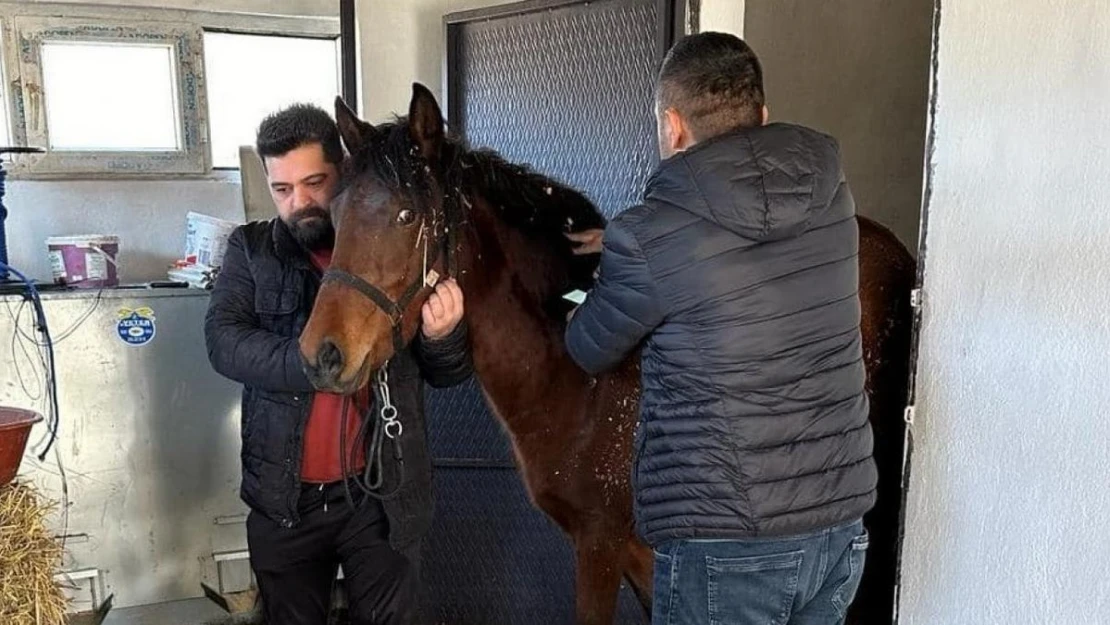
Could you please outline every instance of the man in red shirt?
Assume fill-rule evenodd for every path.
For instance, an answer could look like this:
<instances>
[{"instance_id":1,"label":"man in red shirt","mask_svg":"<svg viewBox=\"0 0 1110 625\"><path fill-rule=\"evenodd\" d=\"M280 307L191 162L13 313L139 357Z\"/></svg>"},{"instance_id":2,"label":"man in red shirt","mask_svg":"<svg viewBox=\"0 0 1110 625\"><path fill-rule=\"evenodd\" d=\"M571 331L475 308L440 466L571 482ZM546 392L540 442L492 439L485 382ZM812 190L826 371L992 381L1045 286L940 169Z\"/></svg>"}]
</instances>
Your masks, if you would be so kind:
<instances>
[{"instance_id":1,"label":"man in red shirt","mask_svg":"<svg viewBox=\"0 0 1110 625\"><path fill-rule=\"evenodd\" d=\"M391 399L404 426L400 438L403 466L387 444L379 460L366 454L377 412L366 389L351 397L315 392L305 375L298 340L312 309L322 272L330 263L334 234L328 207L337 190L343 153L337 128L326 111L300 104L269 116L259 127L257 146L278 211L278 219L248 224L234 231L211 298L205 329L210 359L217 372L244 385L242 420L243 499L251 509L247 524L248 544L267 625L325 625L338 566L343 566L351 622L359 625L410 624L416 612L418 546L432 519L431 464L425 438L422 379L434 386L450 386L465 380L471 372L461 290L453 280L441 282L422 309L422 327L411 348L395 355L388 365Z\"/></svg>"}]
</instances>

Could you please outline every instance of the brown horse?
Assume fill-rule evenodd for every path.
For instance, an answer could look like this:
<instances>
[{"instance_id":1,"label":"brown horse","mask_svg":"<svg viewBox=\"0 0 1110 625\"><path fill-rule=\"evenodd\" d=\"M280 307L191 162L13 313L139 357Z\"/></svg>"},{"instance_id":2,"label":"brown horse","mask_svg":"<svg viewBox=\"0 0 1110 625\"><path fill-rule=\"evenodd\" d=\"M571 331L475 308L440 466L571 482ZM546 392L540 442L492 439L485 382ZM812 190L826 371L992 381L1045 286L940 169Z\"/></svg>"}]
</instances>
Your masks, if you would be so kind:
<instances>
[{"instance_id":1,"label":"brown horse","mask_svg":"<svg viewBox=\"0 0 1110 625\"><path fill-rule=\"evenodd\" d=\"M331 207L338 232L332 268L345 278L324 283L300 343L315 378L329 391L351 392L417 332L420 307L437 275L456 275L465 295L475 371L491 410L507 428L531 499L571 537L576 555L576 609L578 624L612 624L622 575L627 578L646 608L650 609L653 553L634 533L629 479L638 418L639 358L635 355L615 371L593 379L578 369L566 354L563 341L567 304L561 294L590 284L598 258L574 257L564 232L601 226L605 220L582 194L487 151L473 151L444 134L444 121L433 95L416 84L408 118L376 127L361 121L337 100L337 120L349 153L345 188ZM880 468L891 476L899 475L910 288L913 280L913 261L888 231L861 219L861 288L864 338ZM891 584L899 484L894 477L883 480L878 507L869 518L876 561L888 549L891 555L866 584L877 588ZM865 587L860 597L877 592Z\"/></svg>"}]
</instances>

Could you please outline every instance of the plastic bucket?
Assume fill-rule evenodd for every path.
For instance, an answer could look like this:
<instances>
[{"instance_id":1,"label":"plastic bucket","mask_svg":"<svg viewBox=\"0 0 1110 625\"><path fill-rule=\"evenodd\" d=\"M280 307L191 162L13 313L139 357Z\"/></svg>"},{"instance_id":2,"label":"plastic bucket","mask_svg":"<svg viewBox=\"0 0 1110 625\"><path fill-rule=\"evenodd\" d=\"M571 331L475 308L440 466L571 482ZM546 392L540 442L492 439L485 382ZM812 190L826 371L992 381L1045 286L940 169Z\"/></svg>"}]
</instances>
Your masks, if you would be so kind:
<instances>
[{"instance_id":1,"label":"plastic bucket","mask_svg":"<svg viewBox=\"0 0 1110 625\"><path fill-rule=\"evenodd\" d=\"M35 412L16 408L0 407L0 487L6 486L14 479L18 471L21 461L32 426L42 420L42 416Z\"/></svg>"},{"instance_id":2,"label":"plastic bucket","mask_svg":"<svg viewBox=\"0 0 1110 625\"><path fill-rule=\"evenodd\" d=\"M117 261L119 250L119 238L114 235L78 235L80 236L50 237L46 242L48 248L54 282L79 288L95 288L118 286Z\"/></svg>"},{"instance_id":3,"label":"plastic bucket","mask_svg":"<svg viewBox=\"0 0 1110 625\"><path fill-rule=\"evenodd\" d=\"M187 216L187 223L185 261L211 267L219 267L222 263L227 247L228 239L231 233L239 224L194 212L189 212Z\"/></svg>"}]
</instances>

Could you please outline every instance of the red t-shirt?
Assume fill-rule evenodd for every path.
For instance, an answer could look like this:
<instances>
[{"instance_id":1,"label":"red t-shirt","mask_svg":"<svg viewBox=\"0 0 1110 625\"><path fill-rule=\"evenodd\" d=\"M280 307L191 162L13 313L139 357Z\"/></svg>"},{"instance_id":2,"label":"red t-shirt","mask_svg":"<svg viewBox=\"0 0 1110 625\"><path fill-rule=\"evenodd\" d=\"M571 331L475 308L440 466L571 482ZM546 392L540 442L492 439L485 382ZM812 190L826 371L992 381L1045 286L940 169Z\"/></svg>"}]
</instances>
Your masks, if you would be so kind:
<instances>
[{"instance_id":1,"label":"red t-shirt","mask_svg":"<svg viewBox=\"0 0 1110 625\"><path fill-rule=\"evenodd\" d=\"M369 404L369 388L365 387L348 400L345 441L348 476L343 475L340 451L340 431L344 423L342 413L344 399L342 395L320 392L315 393L304 434L301 474L302 483L332 483L361 472L366 466L365 445L356 440L364 411ZM330 265L332 252L328 251L312 253L312 263L322 270ZM371 436L367 431L365 438Z\"/></svg>"}]
</instances>

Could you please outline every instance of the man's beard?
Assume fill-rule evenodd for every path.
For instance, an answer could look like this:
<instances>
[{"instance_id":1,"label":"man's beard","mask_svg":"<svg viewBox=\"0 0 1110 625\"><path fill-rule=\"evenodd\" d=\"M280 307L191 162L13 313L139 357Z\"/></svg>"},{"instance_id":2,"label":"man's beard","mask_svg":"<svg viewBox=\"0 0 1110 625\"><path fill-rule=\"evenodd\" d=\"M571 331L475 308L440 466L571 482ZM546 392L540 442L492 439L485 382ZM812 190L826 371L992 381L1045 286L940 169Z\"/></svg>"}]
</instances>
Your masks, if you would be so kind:
<instances>
[{"instance_id":1,"label":"man's beard","mask_svg":"<svg viewBox=\"0 0 1110 625\"><path fill-rule=\"evenodd\" d=\"M313 252L331 249L334 244L335 232L328 212L317 205L299 210L286 224L295 240L308 251Z\"/></svg>"}]
</instances>

